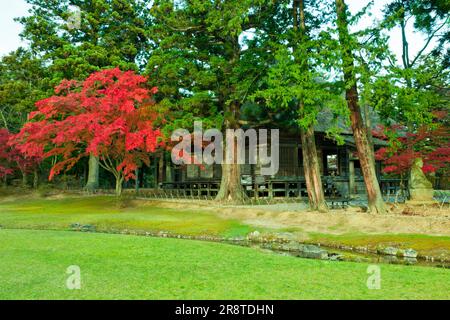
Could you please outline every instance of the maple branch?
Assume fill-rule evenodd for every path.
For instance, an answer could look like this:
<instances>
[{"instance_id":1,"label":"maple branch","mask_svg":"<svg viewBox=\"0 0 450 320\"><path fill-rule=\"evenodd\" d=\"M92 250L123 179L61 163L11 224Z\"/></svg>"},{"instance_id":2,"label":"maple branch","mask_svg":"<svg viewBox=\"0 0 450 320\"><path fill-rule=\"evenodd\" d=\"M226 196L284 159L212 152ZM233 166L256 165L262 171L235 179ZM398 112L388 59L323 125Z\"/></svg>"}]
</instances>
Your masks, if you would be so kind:
<instances>
[{"instance_id":1,"label":"maple branch","mask_svg":"<svg viewBox=\"0 0 450 320\"><path fill-rule=\"evenodd\" d=\"M103 161L99 161L99 165L104 169L110 172L111 172L111 168L107 166L107 165L103 163L105 161L103 157L102 160Z\"/></svg>"},{"instance_id":2,"label":"maple branch","mask_svg":"<svg viewBox=\"0 0 450 320\"><path fill-rule=\"evenodd\" d=\"M105 163L99 162L99 163L104 169L110 172L116 177L117 177L117 170L112 163L112 162L108 155L107 158L104 156L102 156L102 161Z\"/></svg>"}]
</instances>

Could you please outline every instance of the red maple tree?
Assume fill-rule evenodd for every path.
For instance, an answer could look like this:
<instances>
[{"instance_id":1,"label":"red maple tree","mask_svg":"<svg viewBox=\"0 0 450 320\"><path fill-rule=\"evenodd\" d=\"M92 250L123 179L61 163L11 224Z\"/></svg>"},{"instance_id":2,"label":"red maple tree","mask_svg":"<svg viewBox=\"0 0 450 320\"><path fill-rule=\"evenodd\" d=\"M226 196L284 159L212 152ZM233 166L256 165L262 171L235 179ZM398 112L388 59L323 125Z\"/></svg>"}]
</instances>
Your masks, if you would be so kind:
<instances>
[{"instance_id":1,"label":"red maple tree","mask_svg":"<svg viewBox=\"0 0 450 320\"><path fill-rule=\"evenodd\" d=\"M37 156L29 156L25 154L23 148L22 150L22 145L16 145L15 135L10 133L7 129L2 128L0 131L0 178L5 178L6 176L14 174L15 171L19 170L23 177L24 185L25 187L26 183L26 175L30 173L38 167L41 161L41 157Z\"/></svg>"},{"instance_id":2,"label":"red maple tree","mask_svg":"<svg viewBox=\"0 0 450 320\"><path fill-rule=\"evenodd\" d=\"M8 147L8 142L10 138L10 134L8 130L1 127L0 132L0 178L4 178L14 172L13 167L12 169L10 159L11 151L9 145Z\"/></svg>"},{"instance_id":3,"label":"red maple tree","mask_svg":"<svg viewBox=\"0 0 450 320\"><path fill-rule=\"evenodd\" d=\"M116 194L121 195L123 181L134 177L135 169L142 163L149 164L149 153L154 152L161 144L161 131L154 126L158 118L157 108L152 98L158 89L147 87L147 78L137 75L132 71L125 71L115 68L94 73L82 82L64 80L55 90L56 95L36 103L37 110L30 115L31 122L27 123L15 139L21 142L24 152L31 156L41 155L45 158L54 157L57 161L50 171L49 180L62 171L71 169L80 159L87 156L91 153L99 157L101 166L113 174L116 180Z\"/></svg>"},{"instance_id":4,"label":"red maple tree","mask_svg":"<svg viewBox=\"0 0 450 320\"><path fill-rule=\"evenodd\" d=\"M425 174L447 169L450 165L450 135L448 127L444 124L440 123L435 124L422 126L412 133L407 131L406 127L397 125L387 128L380 126L374 131L374 135L389 142L389 146L378 150L375 155L377 160L382 160L385 166L382 172L403 175L409 172L415 158L422 158L424 163L422 170Z\"/></svg>"}]
</instances>

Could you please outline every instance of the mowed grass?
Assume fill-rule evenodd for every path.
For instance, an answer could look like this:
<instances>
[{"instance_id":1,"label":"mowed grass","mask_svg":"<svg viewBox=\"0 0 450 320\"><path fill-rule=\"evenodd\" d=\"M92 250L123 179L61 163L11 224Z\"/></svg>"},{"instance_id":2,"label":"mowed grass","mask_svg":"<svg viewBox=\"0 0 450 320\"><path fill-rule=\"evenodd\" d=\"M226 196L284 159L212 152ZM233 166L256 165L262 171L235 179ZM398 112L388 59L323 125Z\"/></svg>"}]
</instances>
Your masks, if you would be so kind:
<instances>
[{"instance_id":1,"label":"mowed grass","mask_svg":"<svg viewBox=\"0 0 450 320\"><path fill-rule=\"evenodd\" d=\"M381 290L369 290L366 285L368 277L366 264L311 260L279 255L237 246L188 240L155 238L139 236L31 230L0 230L0 299L450 299L450 272L444 269L390 265L381 265ZM66 272L68 267L73 265L79 266L81 271L81 290L70 290L65 286L69 276Z\"/></svg>"},{"instance_id":2,"label":"mowed grass","mask_svg":"<svg viewBox=\"0 0 450 320\"><path fill-rule=\"evenodd\" d=\"M9 229L23 229L68 230L72 224L93 225L97 231L120 231L127 230L155 232L166 231L177 234L192 235L233 236L244 235L251 231L249 227L235 220L222 218L210 212L192 210L161 208L148 201L129 200L119 201L115 197L103 196L66 198L58 199L21 199L17 201L0 202L0 226Z\"/></svg>"},{"instance_id":3,"label":"mowed grass","mask_svg":"<svg viewBox=\"0 0 450 320\"><path fill-rule=\"evenodd\" d=\"M304 232L297 228L270 229L248 225L241 221L226 218L222 215L218 215L214 210L199 210L185 209L182 204L173 203L174 208L158 207L159 202L140 200L129 200L119 201L116 197L106 196L63 197L59 199L49 198L22 197L14 200L0 202L0 226L7 229L62 230L70 230L72 224L93 225L96 231L103 232L117 232L138 233L166 231L175 234L197 236L217 236L226 237L245 236L250 232L256 230L263 232L301 232L312 243L319 243L325 246L347 245L354 247L360 246L374 248L392 246L405 249L413 248L423 255L439 257L448 257L450 250L450 237L429 235L399 234L373 234L349 233L341 235L324 234Z\"/></svg>"}]
</instances>

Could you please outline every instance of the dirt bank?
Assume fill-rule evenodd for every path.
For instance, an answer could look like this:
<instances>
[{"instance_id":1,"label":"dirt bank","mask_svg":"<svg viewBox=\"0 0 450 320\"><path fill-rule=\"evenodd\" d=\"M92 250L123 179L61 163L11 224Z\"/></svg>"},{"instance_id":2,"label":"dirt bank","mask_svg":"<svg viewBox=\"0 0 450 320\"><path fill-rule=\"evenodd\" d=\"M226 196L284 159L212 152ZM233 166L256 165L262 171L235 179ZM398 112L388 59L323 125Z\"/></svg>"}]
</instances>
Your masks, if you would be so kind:
<instances>
[{"instance_id":1,"label":"dirt bank","mask_svg":"<svg viewBox=\"0 0 450 320\"><path fill-rule=\"evenodd\" d=\"M311 212L306 209L306 205L302 203L279 204L259 206L227 206L208 201L196 202L175 200L177 201L148 201L149 205L181 209L194 209L211 211L223 217L237 219L255 227L296 230L305 232L324 233L336 235L350 233L383 234L417 234L450 236L450 210L449 206L441 207L437 205L429 206L414 206L402 204L390 205L390 214L382 215L368 214L358 207L350 207L346 209L338 209L332 210L328 213Z\"/></svg>"}]
</instances>

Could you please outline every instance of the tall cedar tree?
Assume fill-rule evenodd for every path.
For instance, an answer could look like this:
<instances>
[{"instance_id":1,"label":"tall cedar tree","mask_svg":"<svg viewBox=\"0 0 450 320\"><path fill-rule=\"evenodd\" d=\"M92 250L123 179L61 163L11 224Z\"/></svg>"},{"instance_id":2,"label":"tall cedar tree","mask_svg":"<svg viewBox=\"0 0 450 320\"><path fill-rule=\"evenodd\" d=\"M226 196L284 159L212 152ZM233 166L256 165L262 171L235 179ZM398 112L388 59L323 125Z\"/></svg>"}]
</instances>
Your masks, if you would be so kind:
<instances>
[{"instance_id":1,"label":"tall cedar tree","mask_svg":"<svg viewBox=\"0 0 450 320\"><path fill-rule=\"evenodd\" d=\"M152 53L148 66L149 77L159 83L161 104L170 107L177 119L170 124L174 127L191 128L195 119L201 120L208 126L220 127L224 130L241 128L241 109L253 91L261 74L265 69L260 58L262 51L257 40L246 42L242 36L245 31L261 30L274 9L274 4L259 0L205 1L181 1L159 0L154 2L152 12L155 17L155 25L151 33L157 47ZM241 184L241 165L234 163L222 165L222 179L217 199L229 201L243 201L247 196Z\"/></svg>"},{"instance_id":2,"label":"tall cedar tree","mask_svg":"<svg viewBox=\"0 0 450 320\"><path fill-rule=\"evenodd\" d=\"M332 95L327 88L326 82L317 80L323 77L316 71L324 68L314 47L318 47L319 39L312 39L306 23L311 16L306 17L304 1L294 0L296 1L285 1L286 23L283 30L272 43L276 43L270 51L272 55L272 61L269 61L269 68L266 79L266 83L254 94L255 98L262 99L270 108L279 113L286 110L292 113L300 129L304 172L309 199L310 207L313 210L327 211L327 207L324 197L320 170L315 141L314 128L318 114L321 110L324 103L333 100ZM310 29L317 27L316 22L310 20Z\"/></svg>"},{"instance_id":3,"label":"tall cedar tree","mask_svg":"<svg viewBox=\"0 0 450 320\"><path fill-rule=\"evenodd\" d=\"M27 114L33 110L35 102L51 94L51 87L48 80L48 73L43 60L37 57L28 50L21 48L2 57L0 61L0 125L12 132L18 132L23 125L27 120Z\"/></svg>"},{"instance_id":4,"label":"tall cedar tree","mask_svg":"<svg viewBox=\"0 0 450 320\"><path fill-rule=\"evenodd\" d=\"M263 86L254 94L254 98L262 98L265 104L278 113L288 111L295 120L294 124L300 127L304 174L307 186L310 206L313 210L327 211L327 207L324 197L319 161L316 146L314 133L318 115L325 110L333 114L333 120L328 124L327 136L340 143L342 140L339 134L340 130L338 123L339 118L348 118L348 109L343 98L338 84L328 71L335 67L337 41L331 37L329 33L323 32L323 24L325 20L325 15L322 3L311 1L290 0L284 2L288 13L283 31L278 34L270 51L272 59L269 63L269 70Z\"/></svg>"},{"instance_id":5,"label":"tall cedar tree","mask_svg":"<svg viewBox=\"0 0 450 320\"><path fill-rule=\"evenodd\" d=\"M368 206L369 212L382 214L386 213L386 208L377 178L376 174L374 156L374 151L369 140L368 131L362 116L359 100L353 53L354 48L352 39L348 29L348 9L344 0L336 0L337 25L341 49L344 78L346 85L346 98L348 106L350 110L350 117L362 173L364 178L368 199Z\"/></svg>"},{"instance_id":6,"label":"tall cedar tree","mask_svg":"<svg viewBox=\"0 0 450 320\"><path fill-rule=\"evenodd\" d=\"M300 130L302 147L304 171L308 194L309 201L311 209L326 212L328 209L325 199L321 178L319 163L316 146L315 138L314 121L305 126L301 126ZM299 61L301 72L305 74L309 72L308 59L308 51L305 49L308 35L307 34L306 26L305 5L304 0L294 0L293 7L294 25L294 32L299 34L298 40L300 41L300 51L297 59L301 59L303 61ZM299 100L299 107L300 117L305 117L305 100L302 96Z\"/></svg>"}]
</instances>

